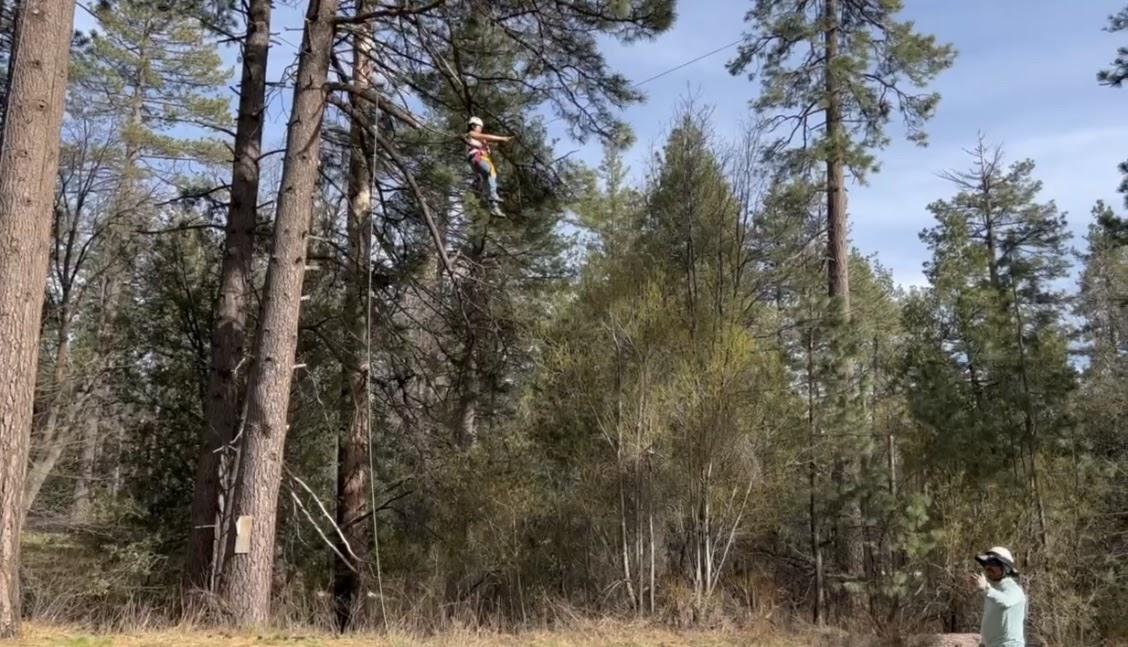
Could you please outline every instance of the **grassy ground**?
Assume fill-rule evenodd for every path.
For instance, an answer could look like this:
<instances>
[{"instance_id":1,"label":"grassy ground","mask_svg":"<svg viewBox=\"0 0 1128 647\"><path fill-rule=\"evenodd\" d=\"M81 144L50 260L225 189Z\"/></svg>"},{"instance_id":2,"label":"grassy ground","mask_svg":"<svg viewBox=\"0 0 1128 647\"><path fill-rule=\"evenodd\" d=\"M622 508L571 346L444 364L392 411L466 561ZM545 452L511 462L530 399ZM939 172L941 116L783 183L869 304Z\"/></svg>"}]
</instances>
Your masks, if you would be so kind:
<instances>
[{"instance_id":1,"label":"grassy ground","mask_svg":"<svg viewBox=\"0 0 1128 647\"><path fill-rule=\"evenodd\" d=\"M24 534L23 553L28 590L41 592L30 600L24 611L41 621L25 624L23 637L17 641L0 641L1 646L58 647L403 647L727 647L754 645L766 647L810 647L818 642L748 630L678 632L651 625L634 625L618 621L576 620L575 626L554 632L536 631L512 634L455 630L426 638L394 634L339 638L313 630L255 634L196 628L150 630L106 634L50 622L83 616L75 610L84 604L91 591L107 591L101 597L95 596L101 604L121 579L121 565L105 559L101 536L93 532L57 532L44 528ZM144 608L135 615L144 623ZM128 604L128 597L114 603Z\"/></svg>"},{"instance_id":2,"label":"grassy ground","mask_svg":"<svg viewBox=\"0 0 1128 647\"><path fill-rule=\"evenodd\" d=\"M649 628L635 628L624 626L600 627L562 632L535 632L512 635L473 633L453 633L431 638L416 638L393 636L352 637L343 639L318 635L244 634L213 630L196 630L157 632L145 632L100 636L62 628L26 625L23 638L16 642L0 641L0 645L18 645L32 647L346 647L631 647L730 647L755 645L761 647L805 647L814 643L748 632L678 632Z\"/></svg>"}]
</instances>

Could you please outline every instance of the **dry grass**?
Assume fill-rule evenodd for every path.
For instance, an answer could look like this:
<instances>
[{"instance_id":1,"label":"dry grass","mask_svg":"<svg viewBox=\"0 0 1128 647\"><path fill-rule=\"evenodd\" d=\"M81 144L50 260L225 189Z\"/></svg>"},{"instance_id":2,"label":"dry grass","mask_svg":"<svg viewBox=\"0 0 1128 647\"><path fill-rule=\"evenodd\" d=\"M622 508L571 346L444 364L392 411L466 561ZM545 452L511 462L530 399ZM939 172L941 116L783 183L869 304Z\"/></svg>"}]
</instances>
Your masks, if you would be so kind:
<instances>
[{"instance_id":1,"label":"dry grass","mask_svg":"<svg viewBox=\"0 0 1128 647\"><path fill-rule=\"evenodd\" d=\"M309 647L698 647L872 647L882 643L873 636L851 635L841 630L791 626L786 629L765 624L742 627L724 625L710 630L677 630L662 625L619 619L585 617L581 612L546 600L542 612L525 626L547 628L511 632L479 624L482 620L473 604L461 612L441 603L441 596L413 598L407 592L394 598L411 603L391 609L392 632L339 638L318 627L330 627L333 613L325 599L301 595L276 599L275 621L280 628L260 633L244 633L216 628L211 624L224 616L220 610L201 600L201 606L183 610L164 596L136 589L145 579L144 559L126 556L115 561L102 558L104 540L92 532L80 533L37 532L24 535L25 576L31 593L24 611L32 618L20 641L0 641L0 646L17 645L32 647L258 647L278 646ZM928 640L905 643L918 647L962 647L965 643L948 640Z\"/></svg>"},{"instance_id":2,"label":"dry grass","mask_svg":"<svg viewBox=\"0 0 1128 647\"><path fill-rule=\"evenodd\" d=\"M808 647L816 643L799 639L748 631L711 631L677 632L652 627L621 625L610 626L594 625L586 628L555 632L540 631L515 634L457 631L430 638L417 638L404 635L337 637L314 634L296 635L242 633L219 630L194 630L128 633L109 635L90 635L78 630L38 625L25 626L24 637L18 642L0 643L36 647L258 647L276 646L297 647L600 647L727 647L744 646L777 647Z\"/></svg>"}]
</instances>

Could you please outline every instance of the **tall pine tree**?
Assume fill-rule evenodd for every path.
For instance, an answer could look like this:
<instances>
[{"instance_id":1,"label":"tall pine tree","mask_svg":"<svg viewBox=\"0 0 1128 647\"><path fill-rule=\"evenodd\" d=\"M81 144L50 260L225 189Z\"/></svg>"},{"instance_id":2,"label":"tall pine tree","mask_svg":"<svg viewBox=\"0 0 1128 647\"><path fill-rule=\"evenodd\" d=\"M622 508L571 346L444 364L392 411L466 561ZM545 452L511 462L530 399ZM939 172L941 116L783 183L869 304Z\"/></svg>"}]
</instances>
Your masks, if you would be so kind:
<instances>
[{"instance_id":1,"label":"tall pine tree","mask_svg":"<svg viewBox=\"0 0 1128 647\"><path fill-rule=\"evenodd\" d=\"M1077 310L1084 323L1083 332L1087 365L1078 397L1078 414L1086 447L1091 454L1091 470L1085 470L1091 498L1096 504L1090 522L1077 533L1086 554L1085 566L1100 575L1094 579L1092 588L1099 603L1096 613L1098 627L1108 635L1128 636L1128 624L1122 614L1114 612L1128 602L1128 574L1123 560L1116 557L1128 550L1128 518L1123 514L1128 506L1128 343L1128 219L1116 216L1106 204L1098 203L1093 210L1094 222L1090 224L1083 264Z\"/></svg>"},{"instance_id":2,"label":"tall pine tree","mask_svg":"<svg viewBox=\"0 0 1128 647\"><path fill-rule=\"evenodd\" d=\"M846 171L861 180L878 166L872 152L889 142L884 130L894 113L903 118L910 141L925 143L923 125L936 109L938 94L920 91L955 58L953 49L913 30L912 22L897 20L903 4L897 0L756 0L746 18L752 27L729 69L735 75L755 64L763 91L752 104L765 119L770 130L782 134L769 149L792 173L809 178L818 164L824 171L821 182L826 194L826 252L827 292L833 302L835 320L829 328L833 365L826 375L837 408L825 422L845 433L855 425L857 394L852 392L851 331L846 328L850 318L849 260ZM861 510L849 496L837 519L837 566L854 582L862 577ZM836 458L832 476L840 493L848 496L860 475L853 450Z\"/></svg>"},{"instance_id":3,"label":"tall pine tree","mask_svg":"<svg viewBox=\"0 0 1128 647\"><path fill-rule=\"evenodd\" d=\"M756 0L746 19L752 26L736 58L728 66L734 75L755 64L763 90L752 106L767 119L772 130L782 133L771 151L786 153L796 171L812 168L816 162L825 165L824 183L827 197L829 295L839 300L844 312L849 311L846 179L847 170L860 179L878 167L872 151L889 143L884 129L894 114L901 116L911 141L925 143L923 124L934 112L940 96L920 90L955 59L952 47L937 43L934 37L916 33L911 22L896 19L903 6L899 0Z\"/></svg>"},{"instance_id":4,"label":"tall pine tree","mask_svg":"<svg viewBox=\"0 0 1128 647\"><path fill-rule=\"evenodd\" d=\"M1061 505L1063 488L1053 485L1057 449L1067 445L1069 426L1067 401L1075 380L1066 354L1065 300L1058 283L1068 271L1066 219L1052 202L1038 202L1041 185L1033 176L1034 164L1027 160L1005 167L1001 152L981 145L974 151L971 170L949 174L959 193L929 206L937 224L921 234L933 256L924 269L931 286L906 306L906 325L913 335L908 350L910 405L920 428L913 462L928 473L940 498L934 523L944 524L947 515L971 515L980 522L963 535L951 535L952 545L1017 545L1020 557L1033 571L1047 564L1064 538L1054 538L1055 502Z\"/></svg>"},{"instance_id":5,"label":"tall pine tree","mask_svg":"<svg viewBox=\"0 0 1128 647\"><path fill-rule=\"evenodd\" d=\"M245 7L245 32L241 42L242 63L225 239L215 325L212 331L207 392L204 407L205 419L197 465L191 512L192 523L183 580L186 587L214 590L227 538L232 530L230 498L236 468L234 440L237 436L246 371L254 257L254 232L258 219L263 134L265 119L268 57L270 44L271 4L269 0L251 0Z\"/></svg>"},{"instance_id":6,"label":"tall pine tree","mask_svg":"<svg viewBox=\"0 0 1128 647\"><path fill-rule=\"evenodd\" d=\"M22 603L20 557L24 511L24 477L26 473L41 323L50 241L51 201L59 160L59 138L63 115L74 4L63 0L30 0L15 27L24 44L13 49L8 84L14 99L3 124L0 152L0 341L6 350L0 359L0 465L0 638L16 637L20 629Z\"/></svg>"}]
</instances>

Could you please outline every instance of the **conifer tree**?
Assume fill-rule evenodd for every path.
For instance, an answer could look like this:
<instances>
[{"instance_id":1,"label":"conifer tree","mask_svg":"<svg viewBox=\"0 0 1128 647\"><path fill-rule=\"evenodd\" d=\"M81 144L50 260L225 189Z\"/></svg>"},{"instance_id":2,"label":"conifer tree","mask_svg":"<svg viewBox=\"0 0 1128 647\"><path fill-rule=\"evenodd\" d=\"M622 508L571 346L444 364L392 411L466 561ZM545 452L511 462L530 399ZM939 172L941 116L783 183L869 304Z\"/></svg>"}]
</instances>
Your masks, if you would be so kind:
<instances>
[{"instance_id":1,"label":"conifer tree","mask_svg":"<svg viewBox=\"0 0 1128 647\"><path fill-rule=\"evenodd\" d=\"M92 341L94 356L104 367L104 376L92 395L91 414L84 419L81 442L83 448L72 513L81 520L90 514L96 448L107 443L106 432L111 429L116 433L107 455L119 456L129 422L122 406L130 348L131 323L124 315L134 295L130 288L139 273L137 262L143 249L140 231L149 230L158 219L153 204L173 193L183 178L226 160L226 149L215 133L224 133L229 119L227 102L222 93L227 74L198 21L172 7L128 0L97 8L97 27L79 43L74 56L68 98L72 120L113 134L114 145L101 152L98 191L102 194L99 235L90 249L91 275L98 278L84 332ZM29 507L60 454L49 447L32 468L29 489ZM115 469L109 488L112 492L121 489L120 470ZM57 434L54 442L68 442L68 434Z\"/></svg>"},{"instance_id":2,"label":"conifer tree","mask_svg":"<svg viewBox=\"0 0 1128 647\"><path fill-rule=\"evenodd\" d=\"M752 105L764 118L770 130L781 134L769 149L792 172L808 179L819 164L826 196L826 254L827 292L834 308L828 330L834 350L826 384L836 405L825 423L843 433L855 426L857 394L852 391L853 351L850 321L849 256L846 186L847 170L860 180L878 167L873 152L889 143L885 130L893 115L902 117L910 140L922 144L926 141L923 125L934 112L940 96L923 88L954 60L954 49L915 31L911 23L897 19L903 4L897 0L756 0L746 17L751 28L736 58L728 66L735 75L756 64L763 91ZM858 530L862 524L857 501L851 500L860 469L851 450L834 458L833 477L840 495L847 497L838 516L837 562L850 580L858 581L862 575L863 547Z\"/></svg>"},{"instance_id":3,"label":"conifer tree","mask_svg":"<svg viewBox=\"0 0 1128 647\"><path fill-rule=\"evenodd\" d=\"M1063 294L1054 283L1067 272L1066 244L1069 237L1065 218L1052 202L1037 202L1041 184L1033 178L1034 165L1028 159L1004 168L1001 152L981 145L974 152L972 170L949 175L960 191L952 198L929 205L938 224L921 234L933 254L925 269L931 287L909 311L907 324L916 338L911 354L914 415L928 428L935 469L943 464L967 474L971 482L1009 482L1022 493L1021 505L1007 511L1044 552L1051 540L1043 452L1058 443L1066 428L1065 401L1074 383L1066 355Z\"/></svg>"},{"instance_id":4,"label":"conifer tree","mask_svg":"<svg viewBox=\"0 0 1128 647\"><path fill-rule=\"evenodd\" d=\"M1128 78L1128 47L1120 47L1117 51L1117 56L1112 63L1110 68L1098 72L1098 79L1100 83L1114 87L1120 87L1124 80ZM1109 17L1106 30L1110 32L1118 32L1128 29L1128 7L1125 7L1115 14Z\"/></svg>"},{"instance_id":5,"label":"conifer tree","mask_svg":"<svg viewBox=\"0 0 1128 647\"><path fill-rule=\"evenodd\" d=\"M23 521L25 517L24 490L33 408L42 311L49 254L52 191L59 162L59 139L63 116L74 3L54 0L30 0L17 23L17 46L12 50L9 81L11 104L2 127L0 154L0 342L5 350L0 357L0 469L0 638L16 637L20 630L22 602L20 562Z\"/></svg>"},{"instance_id":6,"label":"conifer tree","mask_svg":"<svg viewBox=\"0 0 1128 647\"><path fill-rule=\"evenodd\" d=\"M1101 84L1116 88L1120 88L1125 80L1128 79L1128 47L1121 46L1117 51L1117 55L1109 68L1098 72L1098 80ZM1128 6L1109 17L1109 23L1105 30L1112 32L1119 32L1128 30ZM1128 205L1128 162L1122 162L1119 167L1125 177L1120 187L1121 192L1125 194L1125 204Z\"/></svg>"},{"instance_id":7,"label":"conifer tree","mask_svg":"<svg viewBox=\"0 0 1128 647\"><path fill-rule=\"evenodd\" d=\"M1078 528L1077 536L1084 547L1086 571L1103 574L1095 580L1093 587L1100 601L1094 614L1101 631L1108 635L1122 635L1128 628L1123 615L1113 612L1128 600L1125 564L1115 557L1128 549L1128 521L1122 513L1128 506L1128 415L1128 313L1128 219L1117 216L1106 204L1098 203L1093 210L1093 221L1089 227L1086 252L1082 257L1083 264L1077 310L1084 323L1082 331L1087 365L1077 399L1079 418L1093 471L1085 473L1090 489L1088 499L1095 502L1093 520L1097 521Z\"/></svg>"},{"instance_id":8,"label":"conifer tree","mask_svg":"<svg viewBox=\"0 0 1128 647\"><path fill-rule=\"evenodd\" d=\"M757 63L763 92L752 104L781 135L772 151L787 154L795 171L812 168L816 162L825 164L824 180L827 197L829 295L838 300L845 313L849 311L847 222L845 172L861 178L878 167L873 151L889 143L884 129L895 114L904 120L909 140L923 144L927 140L922 126L934 113L940 97L936 93L919 91L954 60L954 50L933 37L915 32L912 23L897 18L903 4L898 0L823 0L816 2L789 0L756 0L747 17L751 29L736 58L728 66L734 75Z\"/></svg>"},{"instance_id":9,"label":"conifer tree","mask_svg":"<svg viewBox=\"0 0 1128 647\"><path fill-rule=\"evenodd\" d=\"M207 392L204 407L205 423L197 465L191 512L192 524L183 581L187 587L214 590L227 538L232 530L230 496L234 477L236 448L231 445L237 434L246 372L245 367L247 359L255 242L254 231L258 221L263 129L265 121L268 55L270 46L271 1L252 0L245 5L245 34L241 40L242 62L226 229L215 325L212 333Z\"/></svg>"}]
</instances>

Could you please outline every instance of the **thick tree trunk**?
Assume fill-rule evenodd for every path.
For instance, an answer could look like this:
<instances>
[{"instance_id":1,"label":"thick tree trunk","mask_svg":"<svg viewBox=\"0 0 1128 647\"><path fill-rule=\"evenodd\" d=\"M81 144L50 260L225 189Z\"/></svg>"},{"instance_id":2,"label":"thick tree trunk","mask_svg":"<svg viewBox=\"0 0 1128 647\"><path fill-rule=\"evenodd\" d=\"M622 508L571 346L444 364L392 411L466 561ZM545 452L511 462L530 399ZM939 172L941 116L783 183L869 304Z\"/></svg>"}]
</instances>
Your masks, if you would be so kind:
<instances>
[{"instance_id":1,"label":"thick tree trunk","mask_svg":"<svg viewBox=\"0 0 1128 647\"><path fill-rule=\"evenodd\" d=\"M236 435L241 412L239 368L246 358L245 345L252 278L255 227L257 216L261 150L270 34L271 0L252 0L249 5L243 53L242 72L235 142L231 192L221 276L220 296L216 311L216 326L212 334L211 353L205 409L205 426L197 466L191 511L191 527L184 583L187 588L214 590L214 562L221 559L222 536L231 530L224 521L230 518L220 506L221 501L231 500L221 477L232 473L235 453L230 446Z\"/></svg>"},{"instance_id":2,"label":"thick tree trunk","mask_svg":"<svg viewBox=\"0 0 1128 647\"><path fill-rule=\"evenodd\" d=\"M0 152L0 345L5 351L0 353L0 639L18 634L21 612L21 595L19 583L20 538L24 516L23 495L33 409L42 307L48 266L52 218L51 213L58 162L74 5L71 0L26 0L17 25L18 41L31 46L17 48L12 55L9 103Z\"/></svg>"},{"instance_id":3,"label":"thick tree trunk","mask_svg":"<svg viewBox=\"0 0 1128 647\"><path fill-rule=\"evenodd\" d=\"M839 0L824 0L823 8L825 55L824 65L826 101L826 124L829 154L826 161L828 252L827 257L828 293L837 312L836 322L840 326L848 326L850 321L850 297L848 271L849 253L847 242L847 225L845 179L845 152L846 136L839 94L842 89L834 72L839 55L840 21ZM843 511L838 518L838 567L854 581L861 577L863 566L862 516L858 497L849 492L851 483L856 483L861 476L860 456L847 455L836 458L832 476L837 490L844 498ZM833 338L838 386L843 392L836 395L842 406L849 406L852 368L836 333ZM853 614L857 596L844 591L842 613L848 616Z\"/></svg>"},{"instance_id":4,"label":"thick tree trunk","mask_svg":"<svg viewBox=\"0 0 1128 647\"><path fill-rule=\"evenodd\" d=\"M848 317L849 309L848 250L846 239L847 232L843 150L845 136L837 81L832 71L838 56L839 22L838 0L824 0L825 39L826 59L824 64L826 100L826 125L830 154L826 162L827 170L828 260L828 290L831 297L837 300L844 319Z\"/></svg>"},{"instance_id":5,"label":"thick tree trunk","mask_svg":"<svg viewBox=\"0 0 1128 647\"><path fill-rule=\"evenodd\" d=\"M372 203L371 186L373 168L369 165L375 146L370 127L375 127L376 120L366 123L354 118L351 123L348 196L349 204L347 229L348 247L348 284L343 312L346 335L342 360L341 425L339 432L337 466L337 499L336 520L349 547L339 546L340 555L334 559L334 590L336 614L339 630L344 631L357 623L363 600L363 568L361 559L367 553L368 541L367 524L362 521L365 513L368 488L368 444L370 421L370 404L368 398L369 349L371 341L371 314L368 309L369 263L371 252ZM354 33L353 84L362 90L371 87L371 26L365 25ZM351 100L356 115L366 115L365 102L354 94ZM358 11L365 11L362 2Z\"/></svg>"},{"instance_id":6,"label":"thick tree trunk","mask_svg":"<svg viewBox=\"0 0 1128 647\"><path fill-rule=\"evenodd\" d=\"M307 13L295 88L271 251L258 332L255 338L253 367L247 389L247 419L245 423L241 473L235 492L234 519L249 518L247 553L230 555L223 594L235 622L241 625L261 625L268 621L278 493L280 484L301 299L308 234L318 173L321 126L325 102L325 87L338 0L311 0Z\"/></svg>"}]
</instances>

